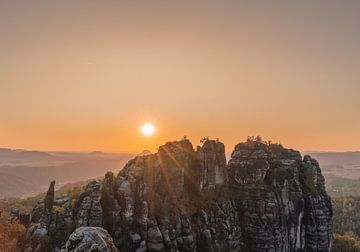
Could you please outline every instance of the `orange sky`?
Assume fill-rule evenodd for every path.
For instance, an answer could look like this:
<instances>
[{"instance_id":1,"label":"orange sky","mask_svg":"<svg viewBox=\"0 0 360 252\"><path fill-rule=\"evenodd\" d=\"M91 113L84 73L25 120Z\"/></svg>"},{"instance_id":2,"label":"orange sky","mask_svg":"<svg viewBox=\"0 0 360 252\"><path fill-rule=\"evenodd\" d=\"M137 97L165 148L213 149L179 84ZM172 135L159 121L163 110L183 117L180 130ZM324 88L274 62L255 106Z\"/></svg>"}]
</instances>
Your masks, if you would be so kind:
<instances>
[{"instance_id":1,"label":"orange sky","mask_svg":"<svg viewBox=\"0 0 360 252\"><path fill-rule=\"evenodd\" d=\"M3 0L0 4L0 147L52 150L93 150L138 152L144 149L154 150L159 144L187 135L196 145L203 136L219 137L230 151L236 143L245 139L247 135L259 135L299 150L333 150L340 151L360 149L360 70L360 14L360 1L354 1L267 1L261 4L254 1L177 1L90 1L86 0L68 1L33 1ZM138 129L147 121L153 122L158 127L156 136L145 138Z\"/></svg>"}]
</instances>

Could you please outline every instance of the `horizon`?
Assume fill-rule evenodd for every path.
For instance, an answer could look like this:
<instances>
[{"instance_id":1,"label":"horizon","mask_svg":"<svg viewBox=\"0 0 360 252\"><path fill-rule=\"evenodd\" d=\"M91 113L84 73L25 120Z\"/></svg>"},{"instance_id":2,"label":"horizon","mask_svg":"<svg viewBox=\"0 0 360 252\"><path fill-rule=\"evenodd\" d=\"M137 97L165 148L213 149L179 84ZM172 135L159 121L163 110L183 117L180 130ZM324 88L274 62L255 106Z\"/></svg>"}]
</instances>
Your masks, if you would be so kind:
<instances>
[{"instance_id":1,"label":"horizon","mask_svg":"<svg viewBox=\"0 0 360 252\"><path fill-rule=\"evenodd\" d=\"M15 151L17 150L22 151L36 151L50 153L60 153L64 152L75 153L84 153L101 152L105 154L133 154L135 155L140 154L145 151L149 151L153 153L157 152L159 147L163 145L168 142L179 141L182 139L180 138L176 139L170 139L157 146L156 148L151 150L149 149L144 149L140 151L136 151L130 152L132 151L117 150L119 151L96 149L57 149L35 149L23 147L16 147L0 146L0 149L7 149ZM293 149L299 151L302 155L308 153L332 153L336 154L345 153L356 153L360 152L360 149L346 150L307 150L296 149L290 146L284 145L280 143L284 148ZM236 144L230 148L224 142L226 153L230 155L236 145ZM195 150L197 146L201 146L200 140L196 143L190 139L188 139L193 145ZM238 141L237 144L239 143L246 142L246 138L245 140ZM220 138L220 142L222 142L221 140Z\"/></svg>"},{"instance_id":2,"label":"horizon","mask_svg":"<svg viewBox=\"0 0 360 252\"><path fill-rule=\"evenodd\" d=\"M360 150L360 119L358 115L360 87L360 74L356 66L360 65L359 49L360 2L319 1L315 3L309 1L277 3L271 1L261 4L256 2L208 1L206 5L194 2L126 1L27 1L6 0L0 2L0 35L2 39L0 50L0 144L14 148L73 151L98 149L108 152L127 152L136 153L146 149L154 150L166 141L180 138L180 131L195 143L204 136L219 137L229 149L250 135L259 135L290 148L301 150L340 151ZM151 137L140 133L140 127L148 122L155 124L156 132Z\"/></svg>"}]
</instances>

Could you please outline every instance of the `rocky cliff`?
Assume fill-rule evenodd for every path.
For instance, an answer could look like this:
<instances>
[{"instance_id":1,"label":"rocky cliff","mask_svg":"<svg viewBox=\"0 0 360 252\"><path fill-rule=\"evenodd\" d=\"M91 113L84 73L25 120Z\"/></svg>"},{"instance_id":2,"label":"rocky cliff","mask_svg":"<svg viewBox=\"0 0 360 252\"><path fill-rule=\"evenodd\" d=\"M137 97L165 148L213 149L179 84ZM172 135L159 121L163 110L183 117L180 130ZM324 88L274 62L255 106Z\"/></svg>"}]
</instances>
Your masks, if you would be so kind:
<instances>
[{"instance_id":1,"label":"rocky cliff","mask_svg":"<svg viewBox=\"0 0 360 252\"><path fill-rule=\"evenodd\" d=\"M93 181L74 199L67 197L55 199L52 184L44 201L39 202L33 211L32 223L27 232L26 251L117 251L180 251L184 252L201 251L330 251L332 238L332 211L331 200L325 190L324 181L318 162L307 155L303 159L299 152L277 145L255 140L237 144L227 165L224 145L218 141L206 140L196 151L188 140L167 143L160 147L157 153L138 157L132 160L115 176L112 172L107 173L103 181Z\"/></svg>"}]
</instances>

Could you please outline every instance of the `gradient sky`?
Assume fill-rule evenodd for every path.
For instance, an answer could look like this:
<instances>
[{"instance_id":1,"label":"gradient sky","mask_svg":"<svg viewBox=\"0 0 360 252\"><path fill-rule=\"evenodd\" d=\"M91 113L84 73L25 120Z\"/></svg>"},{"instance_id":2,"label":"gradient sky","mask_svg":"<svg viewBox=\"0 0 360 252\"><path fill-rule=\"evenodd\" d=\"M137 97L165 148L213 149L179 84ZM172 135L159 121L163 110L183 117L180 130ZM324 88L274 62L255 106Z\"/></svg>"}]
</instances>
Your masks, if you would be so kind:
<instances>
[{"instance_id":1,"label":"gradient sky","mask_svg":"<svg viewBox=\"0 0 360 252\"><path fill-rule=\"evenodd\" d=\"M230 151L236 143L245 139L247 135L258 135L300 150L360 150L360 1L315 1L311 0L291 1L159 1L55 0L35 1L0 0L0 143L2 147L48 150L94 150L139 152L145 149L155 150L156 146L168 140L180 139L185 134L197 145L202 136L219 137ZM149 139L140 134L139 127L146 121L152 121L158 128L157 134Z\"/></svg>"}]
</instances>

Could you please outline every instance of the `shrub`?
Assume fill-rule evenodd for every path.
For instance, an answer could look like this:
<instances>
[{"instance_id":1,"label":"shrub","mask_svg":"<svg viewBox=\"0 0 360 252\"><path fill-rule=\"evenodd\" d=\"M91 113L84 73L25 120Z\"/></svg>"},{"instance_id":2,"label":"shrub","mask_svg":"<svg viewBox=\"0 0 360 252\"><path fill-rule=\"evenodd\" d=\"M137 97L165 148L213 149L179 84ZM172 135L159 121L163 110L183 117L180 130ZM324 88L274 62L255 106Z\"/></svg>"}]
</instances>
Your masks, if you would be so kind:
<instances>
[{"instance_id":1,"label":"shrub","mask_svg":"<svg viewBox=\"0 0 360 252\"><path fill-rule=\"evenodd\" d=\"M22 225L17 221L13 221L10 223L8 219L8 215L6 213L2 213L0 217L0 251L5 251L18 252L22 251L21 247L21 243L22 243L25 237L26 230L24 226Z\"/></svg>"},{"instance_id":2,"label":"shrub","mask_svg":"<svg viewBox=\"0 0 360 252\"><path fill-rule=\"evenodd\" d=\"M352 232L348 232L343 235L337 234L335 232L334 237L333 252L360 252L360 241L358 237L353 233Z\"/></svg>"}]
</instances>

